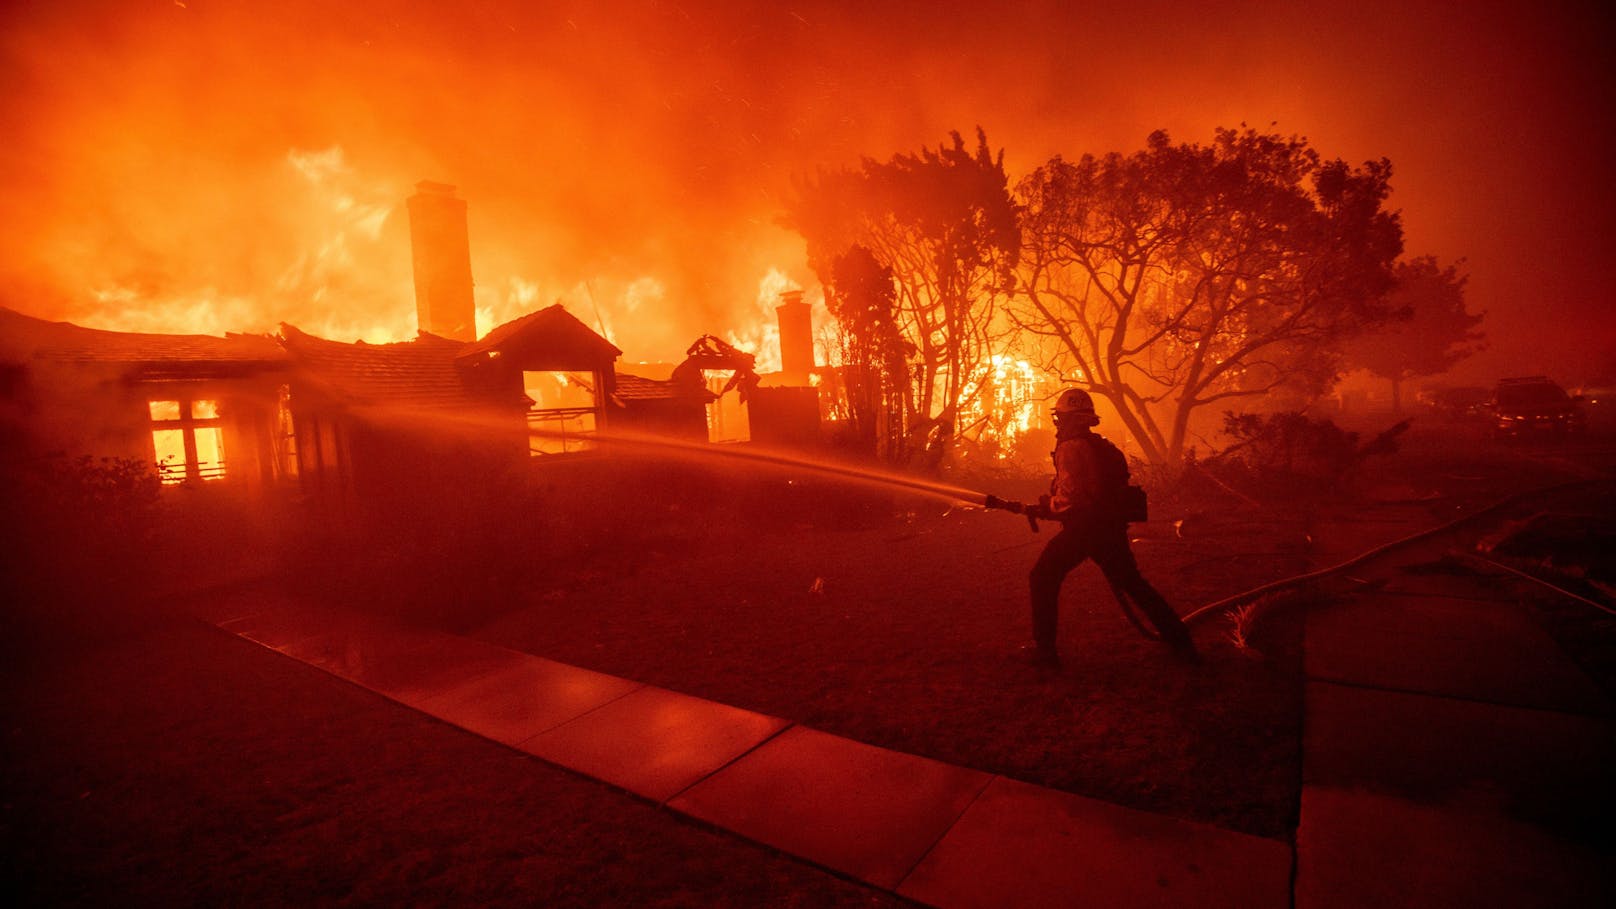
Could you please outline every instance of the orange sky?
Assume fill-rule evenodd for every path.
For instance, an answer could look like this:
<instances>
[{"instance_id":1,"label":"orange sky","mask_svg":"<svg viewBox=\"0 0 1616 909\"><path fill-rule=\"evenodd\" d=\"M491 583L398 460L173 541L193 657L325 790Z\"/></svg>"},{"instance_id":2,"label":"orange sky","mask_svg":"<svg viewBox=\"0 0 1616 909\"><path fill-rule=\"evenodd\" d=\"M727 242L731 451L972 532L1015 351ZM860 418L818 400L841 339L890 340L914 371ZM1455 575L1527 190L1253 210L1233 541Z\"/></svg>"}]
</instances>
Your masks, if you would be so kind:
<instances>
[{"instance_id":1,"label":"orange sky","mask_svg":"<svg viewBox=\"0 0 1616 909\"><path fill-rule=\"evenodd\" d=\"M772 223L793 175L943 141L948 130L983 126L1017 175L1055 154L1135 150L1153 128L1193 141L1240 121L1307 136L1328 157L1392 159L1410 253L1468 259L1472 309L1487 309L1491 349L1465 367L1463 379L1548 371L1572 385L1616 368L1616 329L1604 272L1614 233L1608 160L1614 92L1599 55L1613 37L1592 4L1508 4L1298 3L1008 3L493 3L428 3L113 2L10 2L4 12L0 163L0 300L22 311L100 326L150 330L266 330L282 319L336 337L403 337L415 328L402 200L419 178L456 183L470 204L473 265L483 317L498 320L559 299L586 321L605 323L631 359L675 359L695 335L757 320L759 285L773 269L810 286L799 241Z\"/></svg>"}]
</instances>

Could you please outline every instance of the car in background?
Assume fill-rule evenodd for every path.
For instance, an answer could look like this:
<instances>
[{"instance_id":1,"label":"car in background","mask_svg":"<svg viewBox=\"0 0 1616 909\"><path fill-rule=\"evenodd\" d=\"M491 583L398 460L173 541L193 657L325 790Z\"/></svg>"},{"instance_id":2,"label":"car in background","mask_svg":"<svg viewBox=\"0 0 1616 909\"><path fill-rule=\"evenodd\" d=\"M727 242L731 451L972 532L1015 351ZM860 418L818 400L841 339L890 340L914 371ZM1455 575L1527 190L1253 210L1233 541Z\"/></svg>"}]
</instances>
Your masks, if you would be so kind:
<instances>
[{"instance_id":1,"label":"car in background","mask_svg":"<svg viewBox=\"0 0 1616 909\"><path fill-rule=\"evenodd\" d=\"M1434 416L1450 420L1473 421L1490 419L1492 415L1493 390L1478 386L1439 387L1422 390L1417 397L1418 403L1428 412Z\"/></svg>"},{"instance_id":2,"label":"car in background","mask_svg":"<svg viewBox=\"0 0 1616 909\"><path fill-rule=\"evenodd\" d=\"M1492 405L1496 418L1496 434L1502 438L1516 438L1552 435L1581 435L1586 429L1586 417L1581 400L1568 394L1561 386L1543 375L1501 379L1494 390Z\"/></svg>"}]
</instances>

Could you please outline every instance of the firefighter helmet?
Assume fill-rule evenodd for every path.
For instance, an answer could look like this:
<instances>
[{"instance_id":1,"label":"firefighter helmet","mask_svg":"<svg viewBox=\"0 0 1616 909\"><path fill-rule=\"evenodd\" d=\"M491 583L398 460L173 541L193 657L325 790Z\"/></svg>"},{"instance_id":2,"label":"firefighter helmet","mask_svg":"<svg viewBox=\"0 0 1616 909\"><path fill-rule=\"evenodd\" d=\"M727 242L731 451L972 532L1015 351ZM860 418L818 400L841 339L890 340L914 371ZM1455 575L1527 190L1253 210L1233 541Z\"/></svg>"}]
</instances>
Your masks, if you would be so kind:
<instances>
[{"instance_id":1,"label":"firefighter helmet","mask_svg":"<svg viewBox=\"0 0 1616 909\"><path fill-rule=\"evenodd\" d=\"M1072 388L1062 392L1054 403L1053 412L1058 418L1075 420L1086 425L1097 425L1099 421L1092 398L1088 392L1077 388Z\"/></svg>"}]
</instances>

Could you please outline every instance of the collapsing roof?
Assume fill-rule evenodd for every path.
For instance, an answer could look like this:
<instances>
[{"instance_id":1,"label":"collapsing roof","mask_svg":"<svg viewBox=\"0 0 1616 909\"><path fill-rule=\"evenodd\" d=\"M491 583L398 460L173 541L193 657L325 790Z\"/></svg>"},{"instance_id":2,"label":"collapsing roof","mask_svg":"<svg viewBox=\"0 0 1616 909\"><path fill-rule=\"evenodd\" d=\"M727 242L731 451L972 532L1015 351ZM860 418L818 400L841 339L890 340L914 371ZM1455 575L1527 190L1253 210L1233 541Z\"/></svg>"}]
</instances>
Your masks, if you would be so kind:
<instances>
[{"instance_id":1,"label":"collapsing roof","mask_svg":"<svg viewBox=\"0 0 1616 909\"><path fill-rule=\"evenodd\" d=\"M621 351L556 304L501 325L476 342L462 342L423 332L413 341L386 344L344 343L320 338L283 323L280 338L263 335L170 335L107 331L38 319L0 307L0 359L21 364L32 361L104 365L131 380L214 378L263 371L288 371L342 406L389 406L446 410L489 404L526 407L518 385L508 390L489 373L495 360L501 364L500 370L596 370L607 373Z\"/></svg>"},{"instance_id":2,"label":"collapsing roof","mask_svg":"<svg viewBox=\"0 0 1616 909\"><path fill-rule=\"evenodd\" d=\"M654 380L617 372L615 397L619 403L670 401L683 401L704 405L716 399L716 395L703 386L671 380Z\"/></svg>"},{"instance_id":3,"label":"collapsing roof","mask_svg":"<svg viewBox=\"0 0 1616 909\"><path fill-rule=\"evenodd\" d=\"M118 367L133 379L162 379L241 374L286 366L287 353L275 338L265 335L229 334L225 336L130 333L91 329L65 322L46 321L0 307L0 359L18 363L40 361Z\"/></svg>"},{"instance_id":4,"label":"collapsing roof","mask_svg":"<svg viewBox=\"0 0 1616 909\"><path fill-rule=\"evenodd\" d=\"M493 404L524 408L529 403L516 384L507 389L489 373L528 370L607 371L621 351L556 304L496 327L477 342L461 342L422 331L415 340L390 344L344 343L317 338L289 325L282 325L282 342L299 374L337 401L360 406L394 405L437 410L460 410L469 406Z\"/></svg>"},{"instance_id":5,"label":"collapsing roof","mask_svg":"<svg viewBox=\"0 0 1616 909\"><path fill-rule=\"evenodd\" d=\"M361 406L407 405L413 408L459 409L487 399L473 394L455 358L467 344L425 333L412 341L386 344L344 343L318 338L289 325L282 325L282 342L298 373L330 397Z\"/></svg>"}]
</instances>

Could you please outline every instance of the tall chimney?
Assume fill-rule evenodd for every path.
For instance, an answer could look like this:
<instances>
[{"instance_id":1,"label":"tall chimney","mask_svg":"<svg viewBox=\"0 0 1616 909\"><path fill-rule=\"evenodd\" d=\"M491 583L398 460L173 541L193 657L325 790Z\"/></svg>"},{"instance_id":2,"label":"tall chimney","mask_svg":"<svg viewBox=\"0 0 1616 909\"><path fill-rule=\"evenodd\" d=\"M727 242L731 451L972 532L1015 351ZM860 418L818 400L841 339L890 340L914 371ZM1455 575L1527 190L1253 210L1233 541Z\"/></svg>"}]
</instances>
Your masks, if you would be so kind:
<instances>
[{"instance_id":1,"label":"tall chimney","mask_svg":"<svg viewBox=\"0 0 1616 909\"><path fill-rule=\"evenodd\" d=\"M414 274L419 330L456 340L471 341L476 339L475 315L465 201L455 197L455 186L422 180L416 184L416 193L407 200L410 217Z\"/></svg>"},{"instance_id":2,"label":"tall chimney","mask_svg":"<svg viewBox=\"0 0 1616 909\"><path fill-rule=\"evenodd\" d=\"M810 305L804 302L800 290L782 292L780 296L782 303L777 309L781 357L781 383L790 386L806 386L810 384L809 376L814 367L811 309Z\"/></svg>"}]
</instances>

